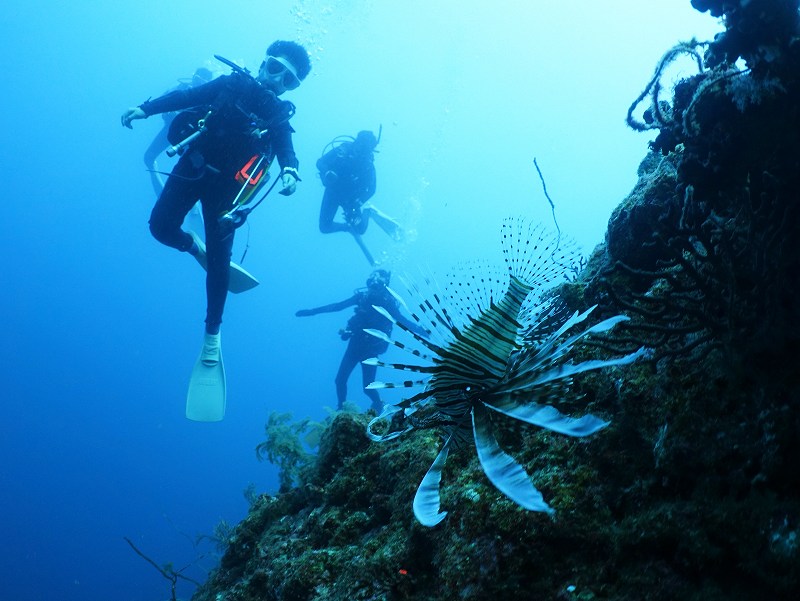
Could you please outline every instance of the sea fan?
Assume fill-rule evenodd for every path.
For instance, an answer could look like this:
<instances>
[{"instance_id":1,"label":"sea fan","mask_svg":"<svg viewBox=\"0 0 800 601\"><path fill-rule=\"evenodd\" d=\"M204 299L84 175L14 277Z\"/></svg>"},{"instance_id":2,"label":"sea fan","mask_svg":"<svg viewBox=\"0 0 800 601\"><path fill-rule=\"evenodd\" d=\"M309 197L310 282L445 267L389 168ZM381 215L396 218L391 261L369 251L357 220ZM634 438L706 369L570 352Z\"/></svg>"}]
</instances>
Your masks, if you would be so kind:
<instances>
[{"instance_id":1,"label":"sea fan","mask_svg":"<svg viewBox=\"0 0 800 601\"><path fill-rule=\"evenodd\" d=\"M508 219L503 224L503 251L507 272L493 276L484 266L467 268L451 278L442 292L431 277L424 278L422 284L406 283L410 293L417 298L417 310L408 310L421 329L416 332L395 321L397 327L411 335L415 343L407 345L376 330L364 330L415 356L416 363L386 363L373 358L364 363L420 374L420 379L400 382L373 382L369 388L421 388L420 392L389 407L369 424L368 435L375 441L387 441L415 428L441 427L446 442L420 484L413 503L414 514L423 525L434 526L447 515L440 508L439 492L442 470L451 447L460 442L473 440L481 466L491 482L514 502L529 510L553 512L522 467L500 447L493 432L491 414L499 414L570 436L587 436L607 426L608 422L589 414L576 419L562 414L548 403L560 401L568 392L572 376L591 370L634 362L643 351L611 359L570 362L572 348L587 335L608 330L627 317L615 316L587 328L578 329L594 308L566 317L557 298L543 295L572 271L577 254L540 226L527 224L524 220ZM403 425L395 430L376 432L377 426L389 422ZM375 306L376 310L393 320L385 309Z\"/></svg>"}]
</instances>

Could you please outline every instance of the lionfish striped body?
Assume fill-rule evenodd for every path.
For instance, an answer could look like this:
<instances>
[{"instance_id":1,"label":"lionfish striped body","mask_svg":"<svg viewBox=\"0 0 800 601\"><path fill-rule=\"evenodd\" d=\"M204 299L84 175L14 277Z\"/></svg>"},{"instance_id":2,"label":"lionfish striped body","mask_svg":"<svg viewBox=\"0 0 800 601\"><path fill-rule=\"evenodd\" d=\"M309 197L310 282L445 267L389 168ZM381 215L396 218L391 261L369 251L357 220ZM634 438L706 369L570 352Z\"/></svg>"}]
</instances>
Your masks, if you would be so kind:
<instances>
[{"instance_id":1,"label":"lionfish striped body","mask_svg":"<svg viewBox=\"0 0 800 601\"><path fill-rule=\"evenodd\" d=\"M500 447L494 435L491 414L500 414L571 436L586 436L609 424L591 414L577 419L565 416L546 402L557 402L567 393L571 377L580 372L633 362L642 351L618 358L569 363L571 347L586 335L607 330L626 317L616 316L570 336L566 333L585 320L592 310L562 320L557 299L543 300L542 294L567 275L574 263L575 252L560 249L560 240L520 220L506 220L503 225L503 249L507 274L495 277L473 271L452 279L442 295L431 278L426 280L427 289L413 283L407 287L418 300L417 311L409 311L420 327L416 332L398 323L399 329L412 336L416 344L408 345L375 330L365 330L420 359L425 363L385 363L371 358L371 364L422 374L428 378L397 383L374 382L372 388L407 388L422 387L422 391L391 406L369 424L368 434L374 441L387 441L417 427L441 427L446 441L418 489L413 506L416 517L424 525L433 526L447 515L439 510L439 487L442 469L451 447L457 442L473 439L482 468L492 483L508 497L529 510L552 512L522 467ZM379 434L374 429L402 410L405 429ZM383 308L374 308L391 319Z\"/></svg>"},{"instance_id":2,"label":"lionfish striped body","mask_svg":"<svg viewBox=\"0 0 800 601\"><path fill-rule=\"evenodd\" d=\"M471 395L464 392L474 392L485 387L487 383L500 381L506 372L509 356L518 349L517 332L520 326L517 320L523 304L532 288L513 276L508 291L498 303L494 303L461 331L453 330L454 341L440 351L438 368L428 382L429 389L435 392L435 406L441 413L455 419L468 415Z\"/></svg>"}]
</instances>

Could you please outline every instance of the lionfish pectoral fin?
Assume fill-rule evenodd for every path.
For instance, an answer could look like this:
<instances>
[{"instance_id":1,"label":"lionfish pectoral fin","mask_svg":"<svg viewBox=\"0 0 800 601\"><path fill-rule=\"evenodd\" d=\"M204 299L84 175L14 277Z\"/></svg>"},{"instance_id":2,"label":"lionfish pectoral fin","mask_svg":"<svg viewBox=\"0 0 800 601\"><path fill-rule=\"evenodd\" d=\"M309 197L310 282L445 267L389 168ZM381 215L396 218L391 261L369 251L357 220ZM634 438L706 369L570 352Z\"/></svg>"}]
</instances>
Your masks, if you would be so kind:
<instances>
[{"instance_id":1,"label":"lionfish pectoral fin","mask_svg":"<svg viewBox=\"0 0 800 601\"><path fill-rule=\"evenodd\" d=\"M398 323L396 319L384 308L378 305L372 304L372 308L387 319L393 324L397 325Z\"/></svg>"},{"instance_id":2,"label":"lionfish pectoral fin","mask_svg":"<svg viewBox=\"0 0 800 601\"><path fill-rule=\"evenodd\" d=\"M554 349L549 357L533 362L524 357L517 366L517 373L506 382L497 387L497 392L505 394L514 393L518 394L533 390L544 385L566 379L581 373L608 367L627 365L637 360L648 353L647 349L643 347L632 353L612 359L602 360L592 360L576 363L557 364L549 369L545 368L547 363L556 363L569 352L572 341Z\"/></svg>"},{"instance_id":3,"label":"lionfish pectoral fin","mask_svg":"<svg viewBox=\"0 0 800 601\"><path fill-rule=\"evenodd\" d=\"M570 346L566 343L558 345L559 339L569 330L576 325L584 321L598 305L594 305L582 313L576 312L562 324L562 326L555 332L542 344L536 350L533 357L538 358L551 356L553 352L552 349L557 346L561 348L567 348Z\"/></svg>"},{"instance_id":4,"label":"lionfish pectoral fin","mask_svg":"<svg viewBox=\"0 0 800 601\"><path fill-rule=\"evenodd\" d=\"M528 510L553 513L553 509L545 502L542 495L534 486L525 470L509 455L501 449L492 431L487 409L481 403L474 405L472 414L474 438L478 457L484 472L495 487L517 504Z\"/></svg>"},{"instance_id":5,"label":"lionfish pectoral fin","mask_svg":"<svg viewBox=\"0 0 800 601\"><path fill-rule=\"evenodd\" d=\"M379 330L370 328L364 328L363 331L365 333L381 340L388 343L392 343L392 340L383 332Z\"/></svg>"},{"instance_id":6,"label":"lionfish pectoral fin","mask_svg":"<svg viewBox=\"0 0 800 601\"><path fill-rule=\"evenodd\" d=\"M365 388L369 390L384 389L395 389L416 387L425 385L427 381L421 380L408 380L401 382L392 382L374 381L366 386Z\"/></svg>"},{"instance_id":7,"label":"lionfish pectoral fin","mask_svg":"<svg viewBox=\"0 0 800 601\"><path fill-rule=\"evenodd\" d=\"M553 407L548 405L529 405L521 404L511 401L486 405L491 409L515 419L540 427L566 435L576 437L581 437L590 435L609 425L610 423L590 414L585 415L579 418L572 418L561 413Z\"/></svg>"},{"instance_id":8,"label":"lionfish pectoral fin","mask_svg":"<svg viewBox=\"0 0 800 601\"><path fill-rule=\"evenodd\" d=\"M580 340L592 334L606 332L621 322L628 321L630 318L624 315L618 315L604 320L574 335L563 341L553 350L551 355L553 359L558 359L571 351L573 345ZM593 307L588 311L592 311Z\"/></svg>"},{"instance_id":9,"label":"lionfish pectoral fin","mask_svg":"<svg viewBox=\"0 0 800 601\"><path fill-rule=\"evenodd\" d=\"M422 322L418 316L410 309L405 301L402 296L388 286L387 285L386 289L397 301L402 308L409 314L411 315L418 326L424 331L428 332L430 331L422 326Z\"/></svg>"},{"instance_id":10,"label":"lionfish pectoral fin","mask_svg":"<svg viewBox=\"0 0 800 601\"><path fill-rule=\"evenodd\" d=\"M430 360L429 356L417 349L412 348L407 345L393 339L384 332L376 329L368 328L364 328L362 331L367 334L385 342L409 354L420 358L424 360Z\"/></svg>"},{"instance_id":11,"label":"lionfish pectoral fin","mask_svg":"<svg viewBox=\"0 0 800 601\"><path fill-rule=\"evenodd\" d=\"M596 324L587 330L586 333L592 333L601 332L609 330L619 323L624 321L628 321L631 319L627 316L623 315L618 315L608 318Z\"/></svg>"},{"instance_id":12,"label":"lionfish pectoral fin","mask_svg":"<svg viewBox=\"0 0 800 601\"><path fill-rule=\"evenodd\" d=\"M392 296L405 311L409 313L411 312L407 304L402 296L395 291L391 287L387 286L385 288L388 293Z\"/></svg>"},{"instance_id":13,"label":"lionfish pectoral fin","mask_svg":"<svg viewBox=\"0 0 800 601\"><path fill-rule=\"evenodd\" d=\"M557 366L541 374L528 385L532 386L538 386L546 383L571 377L578 374L603 368L629 364L635 361L646 353L644 347L632 353L615 359L603 360L590 360L574 364L570 363Z\"/></svg>"},{"instance_id":14,"label":"lionfish pectoral fin","mask_svg":"<svg viewBox=\"0 0 800 601\"><path fill-rule=\"evenodd\" d=\"M450 442L452 438L448 438L429 469L423 478L416 492L413 503L413 510L416 518L422 525L430 527L437 525L447 515L447 511L440 512L440 496L439 491L441 480L442 471L448 455Z\"/></svg>"},{"instance_id":15,"label":"lionfish pectoral fin","mask_svg":"<svg viewBox=\"0 0 800 601\"><path fill-rule=\"evenodd\" d=\"M427 338L414 331L401 322L397 320L385 309L377 305L372 305L373 309L389 320L390 322L409 334L418 342L431 351L438 353L442 350L442 348ZM415 314L412 314L417 322L419 321ZM391 341L391 342L397 346L397 342Z\"/></svg>"}]
</instances>

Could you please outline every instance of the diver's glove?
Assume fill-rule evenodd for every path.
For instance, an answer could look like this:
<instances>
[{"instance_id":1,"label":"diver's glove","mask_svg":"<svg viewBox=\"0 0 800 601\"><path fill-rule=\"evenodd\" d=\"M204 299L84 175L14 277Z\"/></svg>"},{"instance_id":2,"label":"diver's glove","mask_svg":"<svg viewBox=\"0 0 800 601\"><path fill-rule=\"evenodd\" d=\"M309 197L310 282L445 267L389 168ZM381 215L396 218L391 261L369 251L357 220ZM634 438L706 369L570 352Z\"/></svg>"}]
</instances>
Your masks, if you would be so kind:
<instances>
[{"instance_id":1,"label":"diver's glove","mask_svg":"<svg viewBox=\"0 0 800 601\"><path fill-rule=\"evenodd\" d=\"M297 170L291 167L284 167L281 173L281 180L283 188L279 192L281 195L288 196L294 193L296 189L296 184L300 179Z\"/></svg>"},{"instance_id":2,"label":"diver's glove","mask_svg":"<svg viewBox=\"0 0 800 601\"><path fill-rule=\"evenodd\" d=\"M138 119L144 119L148 117L144 110L139 107L131 107L124 112L121 117L121 124L125 127L132 129L131 121Z\"/></svg>"}]
</instances>

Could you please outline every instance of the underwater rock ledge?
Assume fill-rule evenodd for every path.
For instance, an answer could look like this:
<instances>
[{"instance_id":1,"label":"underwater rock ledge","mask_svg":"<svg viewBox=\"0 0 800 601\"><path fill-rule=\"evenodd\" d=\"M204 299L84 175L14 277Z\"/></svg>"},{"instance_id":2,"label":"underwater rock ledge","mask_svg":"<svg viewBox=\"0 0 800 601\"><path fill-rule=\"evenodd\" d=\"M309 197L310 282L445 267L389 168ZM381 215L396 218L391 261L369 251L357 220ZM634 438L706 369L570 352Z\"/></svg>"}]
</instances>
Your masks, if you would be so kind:
<instances>
[{"instance_id":1,"label":"underwater rock ledge","mask_svg":"<svg viewBox=\"0 0 800 601\"><path fill-rule=\"evenodd\" d=\"M555 516L522 510L490 485L476 460L467 453L455 453L447 469L452 483L443 489L443 498L452 508L447 520L435 528L425 528L415 521L408 504L440 441L428 430L385 444L370 444L363 434L371 414L339 413L323 434L320 454L296 488L276 496L262 495L233 533L220 565L192 601L396 599L478 599L524 597L550 599L789 599L797 589L797 522L800 506L788 452L796 452L796 417L788 403L765 415L751 402L754 391L726 378L724 369L709 359L706 377L683 373L675 366L663 374L646 365L629 367L617 374L590 374L577 385L593 411L612 411L619 416L602 435L583 440L565 438L535 429L507 432L502 442L515 448L518 457L556 509Z\"/></svg>"}]
</instances>

